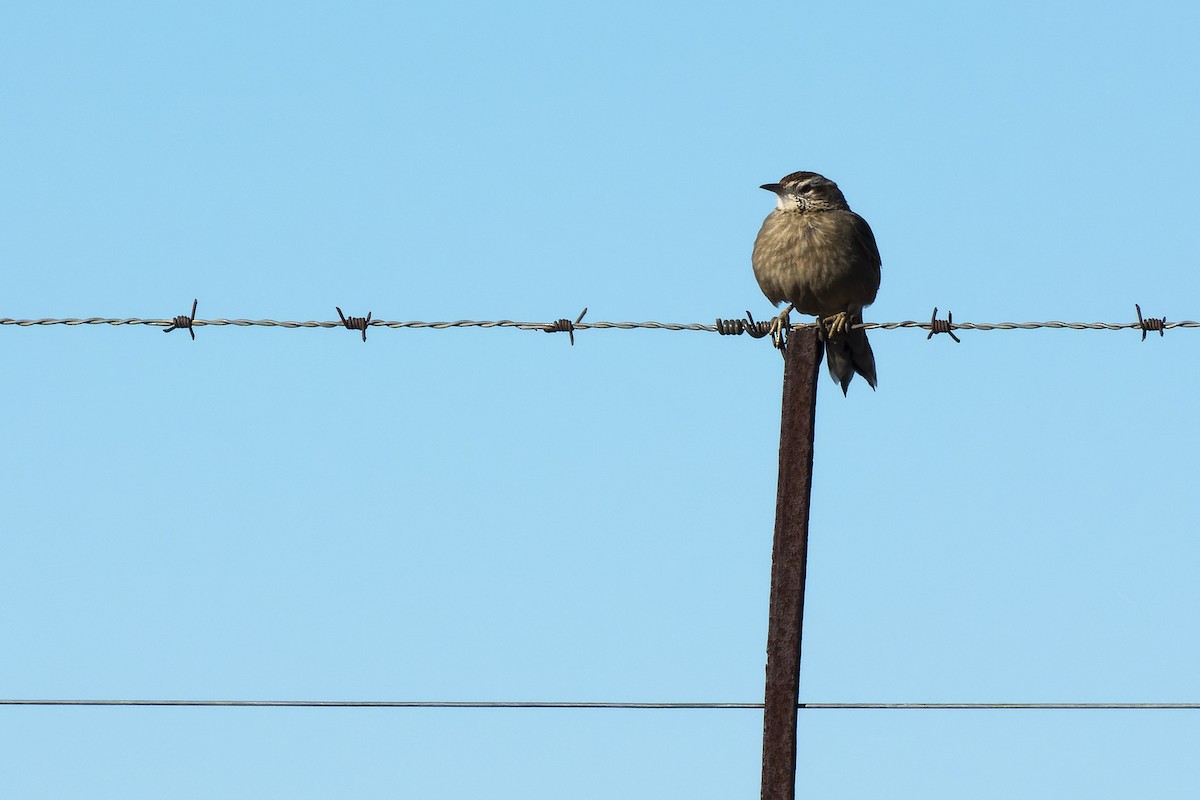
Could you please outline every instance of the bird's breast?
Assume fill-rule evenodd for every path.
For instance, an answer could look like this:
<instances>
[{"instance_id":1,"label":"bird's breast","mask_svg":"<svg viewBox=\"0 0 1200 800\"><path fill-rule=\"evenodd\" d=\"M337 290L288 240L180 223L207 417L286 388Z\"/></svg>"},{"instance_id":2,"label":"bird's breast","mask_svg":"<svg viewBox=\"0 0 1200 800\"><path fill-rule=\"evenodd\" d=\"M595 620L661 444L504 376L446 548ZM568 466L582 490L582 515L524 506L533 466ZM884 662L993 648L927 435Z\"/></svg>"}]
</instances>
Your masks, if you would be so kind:
<instances>
[{"instance_id":1,"label":"bird's breast","mask_svg":"<svg viewBox=\"0 0 1200 800\"><path fill-rule=\"evenodd\" d=\"M775 211L767 217L756 239L752 259L755 276L764 293L775 304L786 302L794 304L797 310L807 314L826 315L869 304L874 298L874 289L869 286L872 270L877 276L877 267L868 264L851 229L835 216L827 213L791 213Z\"/></svg>"}]
</instances>

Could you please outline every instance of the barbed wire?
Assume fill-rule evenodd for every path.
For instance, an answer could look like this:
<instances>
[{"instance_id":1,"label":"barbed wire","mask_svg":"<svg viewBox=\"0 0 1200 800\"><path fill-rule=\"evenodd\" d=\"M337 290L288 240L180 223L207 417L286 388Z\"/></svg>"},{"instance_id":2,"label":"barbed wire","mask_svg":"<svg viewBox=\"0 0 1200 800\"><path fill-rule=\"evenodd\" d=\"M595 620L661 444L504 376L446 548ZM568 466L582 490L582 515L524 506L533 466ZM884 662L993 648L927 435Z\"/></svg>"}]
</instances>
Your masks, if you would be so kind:
<instances>
[{"instance_id":1,"label":"barbed wire","mask_svg":"<svg viewBox=\"0 0 1200 800\"><path fill-rule=\"evenodd\" d=\"M616 709L639 710L762 710L764 703L714 702L598 702L576 701L436 701L264 700L136 699L0 699L0 706L223 707L372 708L483 709ZM1046 703L799 703L796 708L808 710L1154 710L1200 710L1200 703Z\"/></svg>"},{"instance_id":2,"label":"barbed wire","mask_svg":"<svg viewBox=\"0 0 1200 800\"><path fill-rule=\"evenodd\" d=\"M755 321L748 310L745 319L716 319L714 324L647 321L639 322L583 321L587 307L574 320L562 318L549 322L516 321L512 320L398 321L373 319L370 311L366 317L345 317L338 307L339 320L296 321L267 319L195 319L198 302L194 300L191 315L181 315L168 319L90 317L84 318L50 318L30 319L0 318L0 325L26 327L63 325L72 327L90 325L162 327L166 332L181 329L187 330L195 339L195 327L274 327L288 329L317 328L346 328L360 332L365 343L367 328L444 330L454 328L512 328L520 330L568 333L573 345L575 331L613 329L622 330L645 329L656 330L710 332L726 335L748 334L755 338L763 338L779 327L774 321ZM1200 322L1189 320L1167 322L1166 318L1143 317L1140 306L1135 304L1138 320L1126 322L1066 322L1062 321L977 323L954 322L949 311L946 319L938 319L936 307L929 322L911 320L865 323L853 326L866 330L920 329L928 332L927 339L938 333L947 333L957 342L954 331L979 331L1053 329L1080 330L1141 330L1143 341L1147 333L1179 328L1200 328ZM784 327L815 328L815 323L788 325Z\"/></svg>"}]
</instances>

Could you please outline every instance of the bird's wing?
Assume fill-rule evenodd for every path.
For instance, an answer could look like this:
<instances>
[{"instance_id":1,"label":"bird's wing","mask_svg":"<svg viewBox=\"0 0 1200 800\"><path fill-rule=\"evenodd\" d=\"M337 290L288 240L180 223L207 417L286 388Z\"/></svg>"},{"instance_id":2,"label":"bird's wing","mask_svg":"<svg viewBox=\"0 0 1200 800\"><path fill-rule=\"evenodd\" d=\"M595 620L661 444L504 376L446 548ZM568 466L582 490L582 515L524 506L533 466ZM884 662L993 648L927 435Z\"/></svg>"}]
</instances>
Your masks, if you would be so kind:
<instances>
[{"instance_id":1,"label":"bird's wing","mask_svg":"<svg viewBox=\"0 0 1200 800\"><path fill-rule=\"evenodd\" d=\"M854 212L850 212L852 227L856 240L862 250L877 269L881 266L881 258L873 232L866 220Z\"/></svg>"},{"instance_id":2,"label":"bird's wing","mask_svg":"<svg viewBox=\"0 0 1200 800\"><path fill-rule=\"evenodd\" d=\"M874 301L874 297L878 290L881 278L881 256L873 232L865 219L853 212L848 213L855 242L871 268L870 274L863 276L864 289L868 289L871 298L867 305Z\"/></svg>"}]
</instances>

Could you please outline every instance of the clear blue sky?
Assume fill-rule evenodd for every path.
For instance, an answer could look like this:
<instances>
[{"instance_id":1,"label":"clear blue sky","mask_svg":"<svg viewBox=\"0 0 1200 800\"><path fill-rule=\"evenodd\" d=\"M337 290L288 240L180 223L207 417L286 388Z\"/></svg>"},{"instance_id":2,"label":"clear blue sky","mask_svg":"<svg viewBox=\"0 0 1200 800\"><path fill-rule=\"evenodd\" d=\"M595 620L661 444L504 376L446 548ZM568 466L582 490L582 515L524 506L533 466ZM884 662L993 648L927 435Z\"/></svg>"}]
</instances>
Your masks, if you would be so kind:
<instances>
[{"instance_id":1,"label":"clear blue sky","mask_svg":"<svg viewBox=\"0 0 1200 800\"><path fill-rule=\"evenodd\" d=\"M173 317L199 297L201 318L335 319L334 307L392 320L588 318L696 322L770 311L749 270L750 244L773 199L756 187L799 168L830 175L876 230L884 283L868 320L926 319L935 304L961 321L1132 320L1136 301L1151 315L1200 319L1196 248L1200 11L1195 3L240 3L29 3L0 8L0 317ZM199 328L196 340L150 328L2 328L0 696L36 698L761 701L782 362L765 342L703 333L583 331L575 339L509 330L371 331L365 346L349 331ZM1200 701L1196 458L1199 331L1176 330L1142 343L1135 332L963 332L961 344L902 329L873 333L880 391L821 382L802 694L806 701ZM0 794L6 797L756 798L762 723L759 712L21 708L0 708ZM802 711L799 792L821 798L1167 797L1193 792L1200 712L883 712Z\"/></svg>"}]
</instances>

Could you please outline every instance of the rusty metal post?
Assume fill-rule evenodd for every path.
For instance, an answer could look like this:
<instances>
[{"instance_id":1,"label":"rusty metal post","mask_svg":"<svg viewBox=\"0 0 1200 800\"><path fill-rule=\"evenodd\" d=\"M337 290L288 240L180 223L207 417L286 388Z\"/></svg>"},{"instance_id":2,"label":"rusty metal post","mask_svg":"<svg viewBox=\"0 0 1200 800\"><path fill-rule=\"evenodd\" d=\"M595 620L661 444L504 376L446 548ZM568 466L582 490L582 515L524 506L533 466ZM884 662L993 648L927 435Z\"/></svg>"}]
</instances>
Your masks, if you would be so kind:
<instances>
[{"instance_id":1,"label":"rusty metal post","mask_svg":"<svg viewBox=\"0 0 1200 800\"><path fill-rule=\"evenodd\" d=\"M799 697L799 677L813 455L817 379L823 348L813 329L798 329L789 338L784 371L776 519L772 559L765 689L762 800L794 800L797 756L797 713Z\"/></svg>"}]
</instances>

